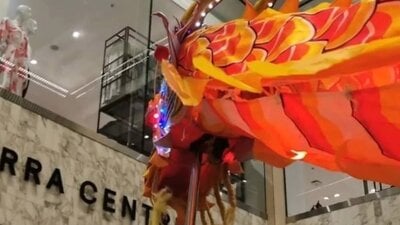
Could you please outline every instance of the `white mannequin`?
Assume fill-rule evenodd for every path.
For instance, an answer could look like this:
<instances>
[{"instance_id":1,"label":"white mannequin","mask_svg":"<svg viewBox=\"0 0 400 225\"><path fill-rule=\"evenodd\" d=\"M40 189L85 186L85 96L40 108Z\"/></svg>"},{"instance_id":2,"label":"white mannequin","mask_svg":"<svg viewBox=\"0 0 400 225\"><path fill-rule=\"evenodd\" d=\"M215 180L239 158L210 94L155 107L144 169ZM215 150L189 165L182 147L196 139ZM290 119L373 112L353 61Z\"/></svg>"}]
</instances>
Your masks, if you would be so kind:
<instances>
[{"instance_id":1,"label":"white mannequin","mask_svg":"<svg viewBox=\"0 0 400 225\"><path fill-rule=\"evenodd\" d=\"M32 27L33 26L32 21L30 22L27 21L31 20L32 15L31 8L25 5L20 5L19 7L18 5L16 12L16 16L14 20L10 20L9 18L5 18L1 21L8 21L16 27L18 27L23 30L27 30L23 28L26 27L27 29L27 23L31 23L31 25L28 25L28 27ZM0 37L0 56L2 56L7 47L7 40L5 40L5 37ZM35 20L36 25L36 29L37 29L37 24ZM33 32L35 31L34 27L32 31Z\"/></svg>"},{"instance_id":2,"label":"white mannequin","mask_svg":"<svg viewBox=\"0 0 400 225\"><path fill-rule=\"evenodd\" d=\"M13 20L6 18L0 22L0 57L10 63L16 66L12 67L11 66L0 68L0 87L8 90L17 95L21 95L26 82L26 79L20 76L18 72L19 67L28 70L28 63L30 56L30 49L28 41L28 35L33 34L37 29L37 22L30 17L32 17L31 8L21 4L17 9L16 14L16 18Z\"/></svg>"},{"instance_id":3,"label":"white mannequin","mask_svg":"<svg viewBox=\"0 0 400 225\"><path fill-rule=\"evenodd\" d=\"M15 19L13 20L8 19L10 18L5 18L1 21L3 22L7 21L12 25L24 31L30 31L26 33L29 35L33 33L37 30L37 25L36 21L32 19L32 10L29 6L23 5L17 6L17 10L15 14ZM7 47L9 41L5 39L4 34L2 38L0 35L0 56L2 56Z\"/></svg>"},{"instance_id":4,"label":"white mannequin","mask_svg":"<svg viewBox=\"0 0 400 225\"><path fill-rule=\"evenodd\" d=\"M30 7L25 5L19 5L17 8L15 21L19 27L22 27L25 22L32 18L32 11Z\"/></svg>"}]
</instances>

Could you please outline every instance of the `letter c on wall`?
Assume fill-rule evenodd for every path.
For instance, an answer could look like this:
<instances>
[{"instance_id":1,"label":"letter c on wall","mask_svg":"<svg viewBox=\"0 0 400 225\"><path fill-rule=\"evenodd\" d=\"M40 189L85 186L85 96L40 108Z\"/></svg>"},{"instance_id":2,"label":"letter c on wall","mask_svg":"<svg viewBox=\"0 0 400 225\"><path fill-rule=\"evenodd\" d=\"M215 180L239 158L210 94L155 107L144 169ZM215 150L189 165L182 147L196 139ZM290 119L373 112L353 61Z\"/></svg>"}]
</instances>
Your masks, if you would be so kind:
<instances>
[{"instance_id":1,"label":"letter c on wall","mask_svg":"<svg viewBox=\"0 0 400 225\"><path fill-rule=\"evenodd\" d=\"M86 181L82 183L80 187L80 196L81 200L90 205L91 204L95 203L97 199L94 196L94 192L95 194L97 192L97 188L95 184L93 182L89 181ZM93 193L93 195L92 196L88 196L87 192L88 193Z\"/></svg>"}]
</instances>

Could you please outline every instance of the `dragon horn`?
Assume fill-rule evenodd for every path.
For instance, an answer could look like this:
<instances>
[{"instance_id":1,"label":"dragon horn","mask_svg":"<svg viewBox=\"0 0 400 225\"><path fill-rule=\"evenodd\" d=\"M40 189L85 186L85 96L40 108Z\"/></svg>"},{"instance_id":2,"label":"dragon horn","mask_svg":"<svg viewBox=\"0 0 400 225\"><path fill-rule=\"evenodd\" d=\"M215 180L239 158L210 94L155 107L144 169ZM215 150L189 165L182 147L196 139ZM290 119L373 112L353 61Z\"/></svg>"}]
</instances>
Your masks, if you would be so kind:
<instances>
[{"instance_id":1,"label":"dragon horn","mask_svg":"<svg viewBox=\"0 0 400 225\"><path fill-rule=\"evenodd\" d=\"M166 30L167 34L169 47L171 51L171 61L174 65L177 61L177 54L179 50L180 46L180 42L179 42L177 37L173 31L171 29L169 24L168 19L164 14L160 12L155 12L157 13L153 13L153 15L161 18L164 26Z\"/></svg>"},{"instance_id":2,"label":"dragon horn","mask_svg":"<svg viewBox=\"0 0 400 225\"><path fill-rule=\"evenodd\" d=\"M298 12L299 8L299 0L285 0L284 4L283 4L279 10L280 12L285 13L289 13Z\"/></svg>"},{"instance_id":3,"label":"dragon horn","mask_svg":"<svg viewBox=\"0 0 400 225\"><path fill-rule=\"evenodd\" d=\"M243 14L242 17L243 18L247 20L251 20L252 19L258 15L258 13L251 2L248 1L250 0L245 0L245 9Z\"/></svg>"},{"instance_id":4,"label":"dragon horn","mask_svg":"<svg viewBox=\"0 0 400 225\"><path fill-rule=\"evenodd\" d=\"M260 13L260 12L269 7L269 3L274 1L270 0L258 0L254 5L255 10Z\"/></svg>"}]
</instances>

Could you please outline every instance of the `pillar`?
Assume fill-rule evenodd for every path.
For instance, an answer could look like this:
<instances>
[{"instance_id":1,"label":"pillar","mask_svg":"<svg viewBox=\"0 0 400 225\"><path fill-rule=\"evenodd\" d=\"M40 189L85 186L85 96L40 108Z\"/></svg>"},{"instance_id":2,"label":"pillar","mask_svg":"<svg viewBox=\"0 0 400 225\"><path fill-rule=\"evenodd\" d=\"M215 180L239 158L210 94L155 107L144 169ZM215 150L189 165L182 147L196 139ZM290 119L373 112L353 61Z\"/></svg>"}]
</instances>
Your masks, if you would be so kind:
<instances>
[{"instance_id":1,"label":"pillar","mask_svg":"<svg viewBox=\"0 0 400 225\"><path fill-rule=\"evenodd\" d=\"M284 178L284 174L283 169L273 167L266 164L265 168L266 180L267 178L266 184L267 194L266 196L268 221L268 225L286 225L286 208L285 193Z\"/></svg>"}]
</instances>

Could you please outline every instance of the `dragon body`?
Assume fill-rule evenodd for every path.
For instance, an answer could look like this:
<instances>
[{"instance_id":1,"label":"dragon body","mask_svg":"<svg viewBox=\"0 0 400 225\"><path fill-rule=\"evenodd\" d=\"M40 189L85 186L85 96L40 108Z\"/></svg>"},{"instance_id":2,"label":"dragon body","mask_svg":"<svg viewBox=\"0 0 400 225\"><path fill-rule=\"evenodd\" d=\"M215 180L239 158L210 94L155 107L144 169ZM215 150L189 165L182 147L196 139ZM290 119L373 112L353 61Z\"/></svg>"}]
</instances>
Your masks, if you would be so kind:
<instances>
[{"instance_id":1,"label":"dragon body","mask_svg":"<svg viewBox=\"0 0 400 225\"><path fill-rule=\"evenodd\" d=\"M206 26L196 29L195 22L202 18L205 7L213 1L197 1L185 16L176 32L169 29L170 46L170 57L162 59L161 68L166 82L165 86L149 105L149 124L153 127L156 150L152 158L146 177L146 192L148 196L164 187L172 189L172 202L181 202L180 211L184 211L190 166L194 160L189 148L191 143L205 134L223 137L229 140L229 147L224 150L217 165L203 160L200 187L200 200L203 210L210 208L206 198L210 191L223 180L227 171L239 171L239 162L252 157L278 167L284 167L296 160L301 160L330 170L344 172L358 178L400 186L400 177L392 172L400 170L400 104L397 100L400 96L400 0L383 1L365 0L351 5L348 0L338 0L331 4L323 3L305 12L297 12L297 2L288 0L279 12L265 6L267 1L259 1L256 6L247 5L244 18L213 26ZM203 153L205 159L211 153Z\"/></svg>"}]
</instances>

